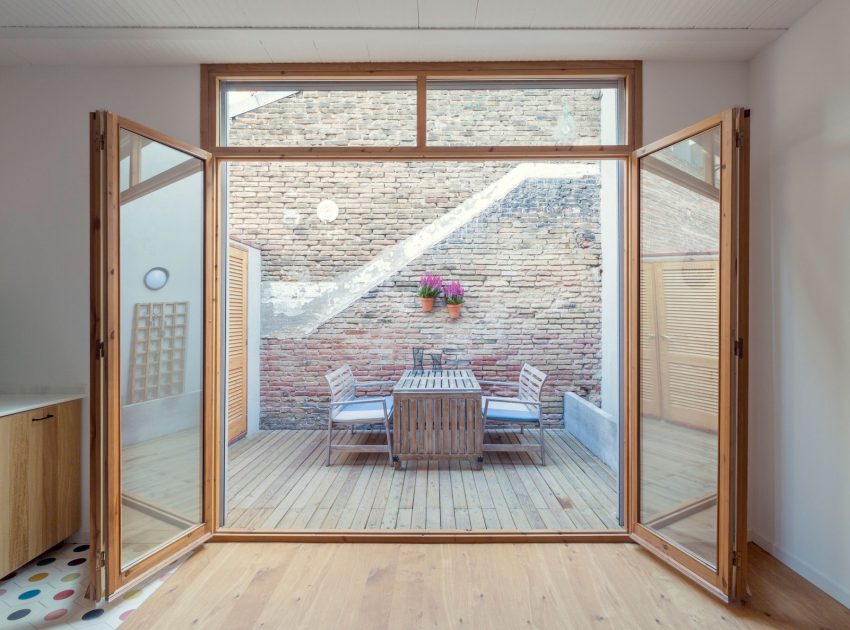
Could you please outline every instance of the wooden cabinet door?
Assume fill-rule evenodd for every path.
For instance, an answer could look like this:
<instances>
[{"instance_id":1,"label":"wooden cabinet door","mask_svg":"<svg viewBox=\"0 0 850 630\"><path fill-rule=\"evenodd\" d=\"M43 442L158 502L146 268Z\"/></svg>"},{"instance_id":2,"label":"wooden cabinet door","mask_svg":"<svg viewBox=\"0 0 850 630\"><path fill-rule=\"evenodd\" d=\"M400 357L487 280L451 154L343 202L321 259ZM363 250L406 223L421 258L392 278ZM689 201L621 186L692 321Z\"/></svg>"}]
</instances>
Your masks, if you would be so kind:
<instances>
[{"instance_id":1,"label":"wooden cabinet door","mask_svg":"<svg viewBox=\"0 0 850 630\"><path fill-rule=\"evenodd\" d=\"M0 478L0 575L5 575L26 562L29 558L30 498L28 457L29 459L30 420L27 414L20 413L0 418Z\"/></svg>"},{"instance_id":2,"label":"wooden cabinet door","mask_svg":"<svg viewBox=\"0 0 850 630\"><path fill-rule=\"evenodd\" d=\"M227 377L226 403L228 444L232 443L245 435L247 431L247 366L248 250L231 244L228 248L227 289Z\"/></svg>"},{"instance_id":3,"label":"wooden cabinet door","mask_svg":"<svg viewBox=\"0 0 850 630\"><path fill-rule=\"evenodd\" d=\"M4 506L0 514L0 574L8 573L73 534L80 527L80 401L71 401L0 418L0 506Z\"/></svg>"},{"instance_id":4,"label":"wooden cabinet door","mask_svg":"<svg viewBox=\"0 0 850 630\"><path fill-rule=\"evenodd\" d=\"M45 530L49 539L48 548L58 540L64 540L78 530L80 525L80 492L81 402L78 400L60 404L56 408L56 419L43 426L42 449L45 457L43 470L44 496L49 498L49 504L45 511Z\"/></svg>"}]
</instances>

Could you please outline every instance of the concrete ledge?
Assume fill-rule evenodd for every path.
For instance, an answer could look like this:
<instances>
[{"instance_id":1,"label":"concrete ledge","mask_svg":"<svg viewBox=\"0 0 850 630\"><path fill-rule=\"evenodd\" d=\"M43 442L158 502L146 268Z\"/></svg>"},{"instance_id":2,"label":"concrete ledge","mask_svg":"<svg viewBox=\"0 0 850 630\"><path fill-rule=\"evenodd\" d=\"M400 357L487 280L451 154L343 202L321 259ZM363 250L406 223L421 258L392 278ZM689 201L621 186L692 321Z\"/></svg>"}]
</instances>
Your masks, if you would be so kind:
<instances>
[{"instance_id":1,"label":"concrete ledge","mask_svg":"<svg viewBox=\"0 0 850 630\"><path fill-rule=\"evenodd\" d=\"M616 474L619 466L618 429L618 424L613 416L571 392L564 394L564 428L604 463Z\"/></svg>"}]
</instances>

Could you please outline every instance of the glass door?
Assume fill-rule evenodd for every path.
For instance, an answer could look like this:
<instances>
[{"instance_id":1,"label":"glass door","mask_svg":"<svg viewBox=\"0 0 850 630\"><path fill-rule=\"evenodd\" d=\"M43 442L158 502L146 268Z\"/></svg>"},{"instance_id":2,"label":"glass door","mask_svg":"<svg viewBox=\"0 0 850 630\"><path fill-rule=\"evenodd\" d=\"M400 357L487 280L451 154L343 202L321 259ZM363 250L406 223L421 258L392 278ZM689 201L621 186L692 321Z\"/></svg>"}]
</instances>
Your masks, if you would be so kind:
<instances>
[{"instance_id":1,"label":"glass door","mask_svg":"<svg viewBox=\"0 0 850 630\"><path fill-rule=\"evenodd\" d=\"M110 113L102 113L103 184L105 188L102 235L105 269L103 370L104 420L103 518L106 580L105 593L114 596L202 542L211 535L212 509L211 483L215 336L212 296L215 249L210 156L203 151Z\"/></svg>"},{"instance_id":2,"label":"glass door","mask_svg":"<svg viewBox=\"0 0 850 630\"><path fill-rule=\"evenodd\" d=\"M743 451L737 432L746 428L738 424L736 387L743 347L742 326L738 313L741 230L739 220L744 112L730 110L637 151L632 170L632 254L631 263L633 339L631 403L632 421L630 475L632 504L630 529L633 538L728 601L736 597L735 570L746 550L743 544L735 539L743 509Z\"/></svg>"}]
</instances>

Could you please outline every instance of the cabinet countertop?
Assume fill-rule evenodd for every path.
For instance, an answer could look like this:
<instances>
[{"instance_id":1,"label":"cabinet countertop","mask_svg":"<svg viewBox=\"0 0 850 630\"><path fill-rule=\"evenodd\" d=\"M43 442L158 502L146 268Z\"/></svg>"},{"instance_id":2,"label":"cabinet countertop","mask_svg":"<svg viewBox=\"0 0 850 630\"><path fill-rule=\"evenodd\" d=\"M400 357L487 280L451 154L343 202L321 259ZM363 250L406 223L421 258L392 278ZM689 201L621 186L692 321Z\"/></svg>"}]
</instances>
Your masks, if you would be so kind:
<instances>
[{"instance_id":1,"label":"cabinet countertop","mask_svg":"<svg viewBox=\"0 0 850 630\"><path fill-rule=\"evenodd\" d=\"M84 394L0 394L0 417L19 413L43 407L62 403L83 398Z\"/></svg>"}]
</instances>

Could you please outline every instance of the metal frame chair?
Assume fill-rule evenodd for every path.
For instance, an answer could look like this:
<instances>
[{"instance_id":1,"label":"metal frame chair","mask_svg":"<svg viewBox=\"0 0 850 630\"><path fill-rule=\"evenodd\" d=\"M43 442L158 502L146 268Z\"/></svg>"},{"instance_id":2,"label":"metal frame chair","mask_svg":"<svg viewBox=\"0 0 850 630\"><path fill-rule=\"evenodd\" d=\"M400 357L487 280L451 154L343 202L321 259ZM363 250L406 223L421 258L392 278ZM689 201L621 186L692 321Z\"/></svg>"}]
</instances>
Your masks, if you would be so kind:
<instances>
[{"instance_id":1,"label":"metal frame chair","mask_svg":"<svg viewBox=\"0 0 850 630\"><path fill-rule=\"evenodd\" d=\"M480 380L481 385L517 388L517 397L509 397L483 396L482 412L485 428L490 424L518 424L523 432L526 424L536 425L539 430L539 446L522 444L485 444L485 451L513 451L532 452L539 449L541 464L545 466L545 449L540 397L547 375L527 363L522 366L518 382L494 381Z\"/></svg>"},{"instance_id":2,"label":"metal frame chair","mask_svg":"<svg viewBox=\"0 0 850 630\"><path fill-rule=\"evenodd\" d=\"M393 411L393 396L380 396L356 397L356 388L395 385L394 381L357 382L349 365L346 364L324 375L331 390L331 400L329 408L327 446L327 465L330 466L332 449L356 452L388 452L388 462L392 463L392 448L390 422ZM383 423L387 439L387 446L372 444L333 444L332 437L334 428L350 428L353 432L356 425L378 424Z\"/></svg>"}]
</instances>

